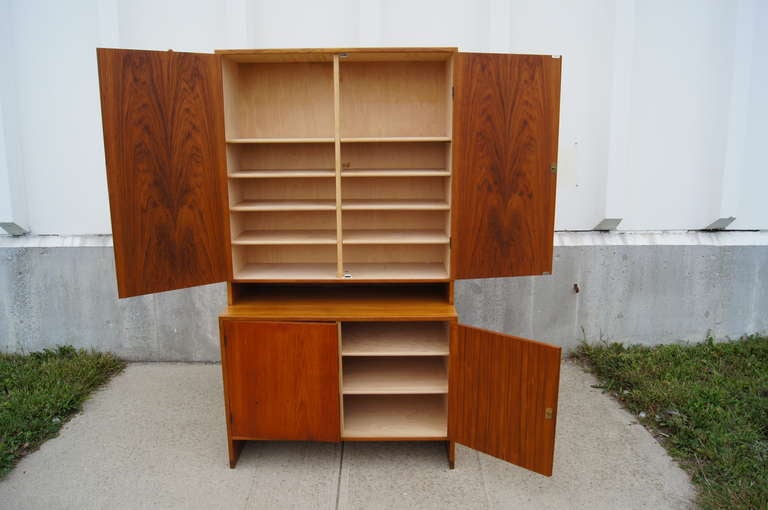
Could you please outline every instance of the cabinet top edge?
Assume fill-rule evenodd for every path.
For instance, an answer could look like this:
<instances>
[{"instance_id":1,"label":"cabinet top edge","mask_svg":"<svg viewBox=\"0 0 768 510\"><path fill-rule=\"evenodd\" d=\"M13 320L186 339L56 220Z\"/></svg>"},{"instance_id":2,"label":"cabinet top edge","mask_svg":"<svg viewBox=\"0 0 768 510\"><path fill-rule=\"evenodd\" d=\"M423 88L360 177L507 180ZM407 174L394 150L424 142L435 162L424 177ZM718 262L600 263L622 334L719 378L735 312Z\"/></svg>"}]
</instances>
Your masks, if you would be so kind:
<instances>
[{"instance_id":1,"label":"cabinet top edge","mask_svg":"<svg viewBox=\"0 0 768 510\"><path fill-rule=\"evenodd\" d=\"M375 61L398 60L418 60L422 61L435 60L447 60L459 50L455 47L357 47L355 48L308 48L286 49L223 49L215 50L216 54L231 61L247 63L270 62L332 62L335 55L342 55L345 61Z\"/></svg>"}]
</instances>

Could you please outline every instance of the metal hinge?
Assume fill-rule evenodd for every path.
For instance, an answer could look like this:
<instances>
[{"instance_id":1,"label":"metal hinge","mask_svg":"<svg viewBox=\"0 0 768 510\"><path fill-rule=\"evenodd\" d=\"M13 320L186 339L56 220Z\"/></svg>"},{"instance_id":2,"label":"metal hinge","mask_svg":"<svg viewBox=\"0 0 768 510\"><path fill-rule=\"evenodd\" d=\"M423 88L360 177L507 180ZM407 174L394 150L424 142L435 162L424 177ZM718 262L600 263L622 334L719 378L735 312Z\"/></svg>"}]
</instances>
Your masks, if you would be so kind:
<instances>
[{"instance_id":1,"label":"metal hinge","mask_svg":"<svg viewBox=\"0 0 768 510\"><path fill-rule=\"evenodd\" d=\"M545 411L545 419L550 420L553 418L553 408L546 408Z\"/></svg>"},{"instance_id":2,"label":"metal hinge","mask_svg":"<svg viewBox=\"0 0 768 510\"><path fill-rule=\"evenodd\" d=\"M556 175L557 173L557 165L556 163L552 163L550 167L551 173Z\"/></svg>"},{"instance_id":3,"label":"metal hinge","mask_svg":"<svg viewBox=\"0 0 768 510\"><path fill-rule=\"evenodd\" d=\"M456 87L452 86L451 93L452 98L456 97L455 96L455 88Z\"/></svg>"},{"instance_id":4,"label":"metal hinge","mask_svg":"<svg viewBox=\"0 0 768 510\"><path fill-rule=\"evenodd\" d=\"M452 237L449 237L449 249L452 249Z\"/></svg>"}]
</instances>

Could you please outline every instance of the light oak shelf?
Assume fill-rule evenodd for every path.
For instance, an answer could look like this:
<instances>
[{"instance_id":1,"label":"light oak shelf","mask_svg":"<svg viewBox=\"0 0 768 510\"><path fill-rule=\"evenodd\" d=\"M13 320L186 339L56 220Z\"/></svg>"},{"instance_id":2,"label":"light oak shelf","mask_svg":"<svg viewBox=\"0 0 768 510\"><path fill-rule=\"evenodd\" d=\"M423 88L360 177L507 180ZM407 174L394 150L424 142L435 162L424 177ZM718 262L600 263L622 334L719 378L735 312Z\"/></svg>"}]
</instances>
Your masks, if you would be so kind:
<instances>
[{"instance_id":1,"label":"light oak shelf","mask_svg":"<svg viewBox=\"0 0 768 510\"><path fill-rule=\"evenodd\" d=\"M333 280L337 278L336 271L337 267L336 263L251 263L234 272L234 280L241 281L261 280L280 281L323 280Z\"/></svg>"},{"instance_id":2,"label":"light oak shelf","mask_svg":"<svg viewBox=\"0 0 768 510\"><path fill-rule=\"evenodd\" d=\"M348 244L449 244L449 238L445 232L438 230L348 230L343 232L343 243Z\"/></svg>"},{"instance_id":3,"label":"light oak shelf","mask_svg":"<svg viewBox=\"0 0 768 510\"><path fill-rule=\"evenodd\" d=\"M234 179L274 178L331 178L335 177L335 171L326 169L308 169L304 170L242 170L228 174L229 178Z\"/></svg>"},{"instance_id":4,"label":"light oak shelf","mask_svg":"<svg viewBox=\"0 0 768 510\"><path fill-rule=\"evenodd\" d=\"M257 138L232 138L225 140L229 144L254 144L277 143L332 143L336 140L332 137L321 137L299 138L285 137L287 138L280 138L261 137Z\"/></svg>"},{"instance_id":5,"label":"light oak shelf","mask_svg":"<svg viewBox=\"0 0 768 510\"><path fill-rule=\"evenodd\" d=\"M280 231L266 230L249 230L243 232L232 241L232 245L336 245L336 230L284 230Z\"/></svg>"},{"instance_id":6,"label":"light oak shelf","mask_svg":"<svg viewBox=\"0 0 768 510\"><path fill-rule=\"evenodd\" d=\"M343 383L342 393L346 395L355 394L442 394L447 393L448 389L447 373L445 365L445 359L441 357L349 357L343 359L342 379Z\"/></svg>"},{"instance_id":7,"label":"light oak shelf","mask_svg":"<svg viewBox=\"0 0 768 510\"><path fill-rule=\"evenodd\" d=\"M229 209L232 211L240 212L255 211L317 211L336 210L336 200L244 200L237 203Z\"/></svg>"},{"instance_id":8,"label":"light oak shelf","mask_svg":"<svg viewBox=\"0 0 768 510\"><path fill-rule=\"evenodd\" d=\"M358 280L384 280L397 281L420 280L437 280L441 281L448 280L449 276L443 264L439 263L344 263L345 272L352 276L347 279Z\"/></svg>"},{"instance_id":9,"label":"light oak shelf","mask_svg":"<svg viewBox=\"0 0 768 510\"><path fill-rule=\"evenodd\" d=\"M416 136L394 137L345 137L341 136L341 143L386 143L393 142L391 143L400 142L450 142L452 137L446 136Z\"/></svg>"},{"instance_id":10,"label":"light oak shelf","mask_svg":"<svg viewBox=\"0 0 768 510\"><path fill-rule=\"evenodd\" d=\"M447 435L447 415L444 395L429 395L367 396L351 395L344 397L344 426L341 439L376 439L389 438L430 439L444 439Z\"/></svg>"},{"instance_id":11,"label":"light oak shelf","mask_svg":"<svg viewBox=\"0 0 768 510\"><path fill-rule=\"evenodd\" d=\"M447 324L439 322L414 322L410 323L394 322L385 323L377 322L361 322L357 323L343 323L342 328L342 356L447 356L449 352L449 332Z\"/></svg>"},{"instance_id":12,"label":"light oak shelf","mask_svg":"<svg viewBox=\"0 0 768 510\"><path fill-rule=\"evenodd\" d=\"M388 200L384 199L348 199L342 201L342 210L449 210L449 204L443 200L417 200L395 199Z\"/></svg>"},{"instance_id":13,"label":"light oak shelf","mask_svg":"<svg viewBox=\"0 0 768 510\"><path fill-rule=\"evenodd\" d=\"M341 171L341 176L350 178L359 177L445 177L450 176L450 171L443 169L347 169Z\"/></svg>"}]
</instances>

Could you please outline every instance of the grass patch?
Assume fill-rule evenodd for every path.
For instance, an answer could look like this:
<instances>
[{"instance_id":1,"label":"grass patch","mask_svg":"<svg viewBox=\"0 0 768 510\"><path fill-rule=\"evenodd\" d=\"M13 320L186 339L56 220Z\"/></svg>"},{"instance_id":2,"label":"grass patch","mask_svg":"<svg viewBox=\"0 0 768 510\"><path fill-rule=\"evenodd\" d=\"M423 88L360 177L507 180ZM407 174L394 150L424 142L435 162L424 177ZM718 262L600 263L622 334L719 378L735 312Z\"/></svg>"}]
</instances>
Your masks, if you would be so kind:
<instances>
[{"instance_id":1,"label":"grass patch","mask_svg":"<svg viewBox=\"0 0 768 510\"><path fill-rule=\"evenodd\" d=\"M0 478L4 477L21 457L34 450L47 439L56 435L63 424L72 415L81 409L81 405L91 392L125 367L123 362L110 354L76 349L68 345L28 354L0 354Z\"/></svg>"},{"instance_id":2,"label":"grass patch","mask_svg":"<svg viewBox=\"0 0 768 510\"><path fill-rule=\"evenodd\" d=\"M689 471L699 488L698 505L705 509L768 509L768 338L752 336L725 343L716 343L709 339L702 344L625 347L619 344L582 345L574 355L589 365L601 381L601 387L611 392L636 414L644 425L650 428L674 457Z\"/></svg>"}]
</instances>

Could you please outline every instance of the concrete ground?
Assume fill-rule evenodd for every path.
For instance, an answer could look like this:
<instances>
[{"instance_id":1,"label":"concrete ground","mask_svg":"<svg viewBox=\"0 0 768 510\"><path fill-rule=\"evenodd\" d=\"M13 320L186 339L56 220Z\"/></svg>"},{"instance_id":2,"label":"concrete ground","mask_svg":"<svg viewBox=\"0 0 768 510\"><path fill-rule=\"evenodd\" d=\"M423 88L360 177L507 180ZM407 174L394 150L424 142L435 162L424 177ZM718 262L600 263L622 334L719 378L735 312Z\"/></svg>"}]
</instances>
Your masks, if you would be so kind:
<instances>
[{"instance_id":1,"label":"concrete ground","mask_svg":"<svg viewBox=\"0 0 768 510\"><path fill-rule=\"evenodd\" d=\"M220 366L207 364L133 364L87 402L84 411L66 424L60 434L23 460L0 485L0 509L179 508L265 508L348 508L436 509L459 508L573 509L689 509L694 491L686 474L671 460L653 437L613 400L592 387L596 380L568 361L562 367L555 475L549 479L458 445L455 470L448 470L443 443L348 443L343 445L311 443L248 443L235 470L227 468Z\"/></svg>"}]
</instances>

